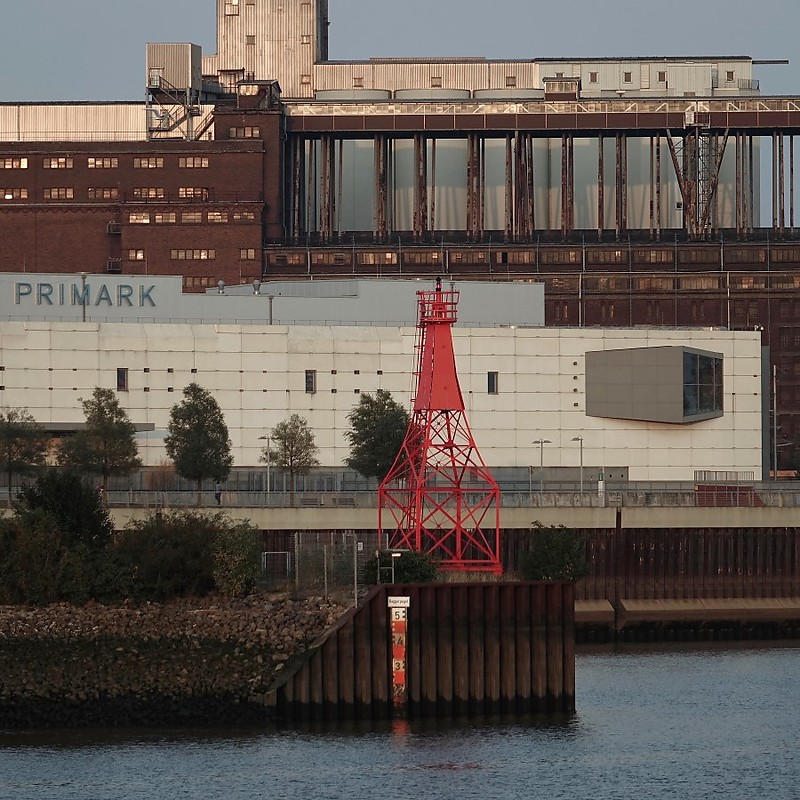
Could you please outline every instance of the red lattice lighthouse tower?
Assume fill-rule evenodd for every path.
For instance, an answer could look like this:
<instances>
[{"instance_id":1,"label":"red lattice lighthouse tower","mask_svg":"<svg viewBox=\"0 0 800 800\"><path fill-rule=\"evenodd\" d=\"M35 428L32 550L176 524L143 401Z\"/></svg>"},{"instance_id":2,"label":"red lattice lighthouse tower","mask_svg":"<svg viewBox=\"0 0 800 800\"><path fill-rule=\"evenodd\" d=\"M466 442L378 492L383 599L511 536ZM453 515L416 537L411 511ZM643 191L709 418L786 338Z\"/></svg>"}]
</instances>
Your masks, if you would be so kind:
<instances>
[{"instance_id":1,"label":"red lattice lighthouse tower","mask_svg":"<svg viewBox=\"0 0 800 800\"><path fill-rule=\"evenodd\" d=\"M479 453L467 420L456 368L451 328L457 319L458 291L442 291L441 279L437 278L435 291L418 291L418 317L416 347L417 362L412 417L398 456L379 488L379 531L389 530L389 544L392 549L408 549L429 554L440 559L442 568L453 571L502 573L499 555L499 525L500 491Z\"/></svg>"}]
</instances>

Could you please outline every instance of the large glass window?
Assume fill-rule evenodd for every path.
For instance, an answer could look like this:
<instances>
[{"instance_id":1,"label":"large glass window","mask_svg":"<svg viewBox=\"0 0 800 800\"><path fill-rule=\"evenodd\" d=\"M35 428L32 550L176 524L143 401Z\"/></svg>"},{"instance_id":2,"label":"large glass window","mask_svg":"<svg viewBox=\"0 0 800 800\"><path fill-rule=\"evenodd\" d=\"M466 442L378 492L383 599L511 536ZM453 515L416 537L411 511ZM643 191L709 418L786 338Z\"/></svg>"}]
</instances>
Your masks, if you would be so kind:
<instances>
[{"instance_id":1,"label":"large glass window","mask_svg":"<svg viewBox=\"0 0 800 800\"><path fill-rule=\"evenodd\" d=\"M721 357L685 351L683 357L683 411L684 417L689 417L721 414L723 410L723 361Z\"/></svg>"}]
</instances>

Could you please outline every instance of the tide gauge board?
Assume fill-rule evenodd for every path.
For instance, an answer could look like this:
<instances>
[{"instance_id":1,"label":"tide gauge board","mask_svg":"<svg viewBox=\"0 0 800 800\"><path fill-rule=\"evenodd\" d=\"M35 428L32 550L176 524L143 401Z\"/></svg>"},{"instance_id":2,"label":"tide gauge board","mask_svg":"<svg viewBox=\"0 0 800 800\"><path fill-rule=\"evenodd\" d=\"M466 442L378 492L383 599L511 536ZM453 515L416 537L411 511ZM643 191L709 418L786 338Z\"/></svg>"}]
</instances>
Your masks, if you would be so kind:
<instances>
[{"instance_id":1,"label":"tide gauge board","mask_svg":"<svg viewBox=\"0 0 800 800\"><path fill-rule=\"evenodd\" d=\"M391 640L392 705L397 712L405 712L407 701L407 679L406 675L407 655L407 632L408 610L410 606L410 596L389 596L388 600Z\"/></svg>"}]
</instances>

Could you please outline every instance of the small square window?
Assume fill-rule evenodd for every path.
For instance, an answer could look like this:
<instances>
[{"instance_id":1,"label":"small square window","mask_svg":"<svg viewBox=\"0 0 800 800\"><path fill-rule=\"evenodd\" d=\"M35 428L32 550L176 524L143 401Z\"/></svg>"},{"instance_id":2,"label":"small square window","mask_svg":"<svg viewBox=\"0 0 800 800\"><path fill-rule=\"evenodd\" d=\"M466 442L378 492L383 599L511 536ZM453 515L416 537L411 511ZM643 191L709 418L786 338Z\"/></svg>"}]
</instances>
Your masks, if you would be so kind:
<instances>
[{"instance_id":1,"label":"small square window","mask_svg":"<svg viewBox=\"0 0 800 800\"><path fill-rule=\"evenodd\" d=\"M726 72L726 80L729 84L730 83L734 82L735 78L735 74L733 70L729 70L727 71Z\"/></svg>"},{"instance_id":2,"label":"small square window","mask_svg":"<svg viewBox=\"0 0 800 800\"><path fill-rule=\"evenodd\" d=\"M487 388L488 394L496 395L499 393L498 372L496 371L489 371L487 374Z\"/></svg>"},{"instance_id":3,"label":"small square window","mask_svg":"<svg viewBox=\"0 0 800 800\"><path fill-rule=\"evenodd\" d=\"M589 82L592 83L597 83L598 81L598 72L594 71L593 71L589 73Z\"/></svg>"},{"instance_id":4,"label":"small square window","mask_svg":"<svg viewBox=\"0 0 800 800\"><path fill-rule=\"evenodd\" d=\"M632 81L632 72L627 72L627 71L623 73L623 82L626 83L631 83Z\"/></svg>"}]
</instances>

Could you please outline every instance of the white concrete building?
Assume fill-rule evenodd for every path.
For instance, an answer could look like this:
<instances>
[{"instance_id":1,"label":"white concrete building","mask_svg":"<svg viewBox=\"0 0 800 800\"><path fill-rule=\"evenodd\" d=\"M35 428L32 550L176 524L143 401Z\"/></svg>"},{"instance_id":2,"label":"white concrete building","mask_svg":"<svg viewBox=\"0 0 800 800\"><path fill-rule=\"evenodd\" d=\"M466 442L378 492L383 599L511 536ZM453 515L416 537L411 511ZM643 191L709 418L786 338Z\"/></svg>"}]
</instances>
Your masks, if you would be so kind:
<instances>
[{"instance_id":1,"label":"white concrete building","mask_svg":"<svg viewBox=\"0 0 800 800\"><path fill-rule=\"evenodd\" d=\"M236 302L267 301L267 297L226 297L225 315L217 305L218 322L142 321L142 310L132 301L142 295L134 287L118 321L96 321L91 316L110 307L120 291L95 284L92 305L70 303L70 290L64 289L64 305L44 300L20 313L28 291L5 287L3 304L16 309L17 320L0 322L0 403L5 408L26 407L39 422L54 430L70 429L84 422L79 400L88 397L96 385L117 390L121 404L140 428L139 443L145 465L155 466L166 460L163 443L171 407L181 401L183 387L194 381L212 392L222 409L232 438L235 467L257 466L263 436L292 412L304 416L315 433L322 467L341 467L348 454L347 417L362 393L387 388L400 403L409 404L414 366L415 327L386 325L298 325L234 322ZM710 329L551 329L528 327L505 314L503 327L455 326L453 333L462 390L471 426L484 459L491 467L578 467L580 454L577 437L581 437L584 464L626 468L630 481L692 480L697 469L762 474L762 351L759 332ZM671 423L587 415L586 353L662 347L691 348L720 357L723 376L720 413L710 418ZM491 309L492 284L470 285ZM48 276L13 276L6 279L36 285L48 283ZM180 303L209 303L210 295L183 296ZM327 315L336 317L334 298L326 298ZM533 284L503 285L521 294ZM57 287L44 294L57 301L61 293ZM146 297L159 298L155 288ZM155 315L157 303L146 312Z\"/></svg>"}]
</instances>

